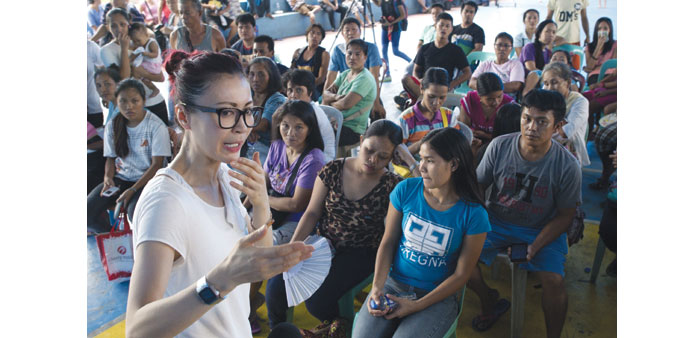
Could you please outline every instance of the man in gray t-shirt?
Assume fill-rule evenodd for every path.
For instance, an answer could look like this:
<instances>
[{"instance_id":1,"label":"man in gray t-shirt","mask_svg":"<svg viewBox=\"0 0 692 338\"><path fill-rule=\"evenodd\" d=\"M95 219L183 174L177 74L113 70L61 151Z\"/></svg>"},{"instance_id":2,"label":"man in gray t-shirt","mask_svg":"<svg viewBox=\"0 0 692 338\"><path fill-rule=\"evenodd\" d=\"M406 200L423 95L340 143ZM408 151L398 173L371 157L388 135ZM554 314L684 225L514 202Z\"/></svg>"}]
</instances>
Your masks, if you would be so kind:
<instances>
[{"instance_id":1,"label":"man in gray t-shirt","mask_svg":"<svg viewBox=\"0 0 692 338\"><path fill-rule=\"evenodd\" d=\"M527 243L526 263L519 264L520 268L536 272L541 281L543 292L543 308L546 320L547 337L559 337L564 323L567 307L567 296L564 284L564 264L567 251L566 231L574 216L576 208L581 203L581 175L579 162L570 152L552 139L552 135L563 125L566 108L564 98L557 92L538 89L530 92L522 102L521 132L498 137L491 142L477 169L478 182L485 188L491 188L486 200L492 231L488 234L480 259L485 264L490 265L499 251L506 251L511 244ZM479 331L487 330L510 306L507 300L499 298L497 291L489 288L482 279L480 270L477 266L468 282L469 287L481 298L483 314L473 319L473 328Z\"/></svg>"}]
</instances>

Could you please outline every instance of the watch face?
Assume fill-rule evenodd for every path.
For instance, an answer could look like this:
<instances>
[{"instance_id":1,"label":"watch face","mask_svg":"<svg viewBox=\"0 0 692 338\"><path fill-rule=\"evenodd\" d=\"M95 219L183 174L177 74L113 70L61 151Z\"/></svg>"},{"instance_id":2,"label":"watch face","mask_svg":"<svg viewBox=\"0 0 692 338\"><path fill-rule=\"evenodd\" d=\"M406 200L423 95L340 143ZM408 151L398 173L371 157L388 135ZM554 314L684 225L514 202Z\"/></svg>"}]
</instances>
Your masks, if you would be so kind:
<instances>
[{"instance_id":1,"label":"watch face","mask_svg":"<svg viewBox=\"0 0 692 338\"><path fill-rule=\"evenodd\" d=\"M205 287L205 288L198 292L199 295L206 304L211 304L215 302L218 298L215 294L209 287Z\"/></svg>"}]
</instances>

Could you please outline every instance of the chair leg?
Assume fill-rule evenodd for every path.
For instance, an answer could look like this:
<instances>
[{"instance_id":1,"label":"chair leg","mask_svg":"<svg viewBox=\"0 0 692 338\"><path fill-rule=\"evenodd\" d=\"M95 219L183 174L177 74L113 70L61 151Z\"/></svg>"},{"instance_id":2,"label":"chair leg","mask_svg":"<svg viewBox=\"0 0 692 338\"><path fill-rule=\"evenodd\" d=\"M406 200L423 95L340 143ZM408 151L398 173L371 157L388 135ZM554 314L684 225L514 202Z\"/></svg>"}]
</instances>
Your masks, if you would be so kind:
<instances>
[{"instance_id":1,"label":"chair leg","mask_svg":"<svg viewBox=\"0 0 692 338\"><path fill-rule=\"evenodd\" d=\"M599 273L600 269L605 253L605 248L606 250L605 244L599 235L599 239L591 271L590 282L595 283Z\"/></svg>"},{"instance_id":2,"label":"chair leg","mask_svg":"<svg viewBox=\"0 0 692 338\"><path fill-rule=\"evenodd\" d=\"M287 323L291 323L293 322L294 308L295 307L289 307L286 312L286 321Z\"/></svg>"},{"instance_id":3,"label":"chair leg","mask_svg":"<svg viewBox=\"0 0 692 338\"><path fill-rule=\"evenodd\" d=\"M527 275L527 271L519 268L518 264L510 263L512 279L511 324L511 338L520 338L522 330L524 318L524 310L526 291Z\"/></svg>"}]
</instances>

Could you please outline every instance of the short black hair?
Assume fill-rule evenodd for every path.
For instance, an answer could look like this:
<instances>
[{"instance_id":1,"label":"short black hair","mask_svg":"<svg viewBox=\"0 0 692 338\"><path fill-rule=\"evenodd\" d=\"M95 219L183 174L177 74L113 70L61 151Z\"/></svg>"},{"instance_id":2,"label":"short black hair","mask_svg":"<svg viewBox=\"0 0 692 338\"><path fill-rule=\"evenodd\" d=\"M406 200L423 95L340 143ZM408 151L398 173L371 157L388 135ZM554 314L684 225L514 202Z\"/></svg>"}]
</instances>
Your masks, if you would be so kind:
<instances>
[{"instance_id":1,"label":"short black hair","mask_svg":"<svg viewBox=\"0 0 692 338\"><path fill-rule=\"evenodd\" d=\"M440 13L436 18L435 24L436 23L441 20L448 20L453 26L453 18L449 13L443 12L444 13Z\"/></svg>"},{"instance_id":2,"label":"short black hair","mask_svg":"<svg viewBox=\"0 0 692 338\"><path fill-rule=\"evenodd\" d=\"M429 7L431 11L433 9L431 8L438 7L444 11L445 11L445 10L444 6L440 3L435 3L433 4Z\"/></svg>"},{"instance_id":3,"label":"short black hair","mask_svg":"<svg viewBox=\"0 0 692 338\"><path fill-rule=\"evenodd\" d=\"M466 1L462 3L460 11L464 11L463 10L466 5L470 6L474 8L474 13L477 13L478 9L478 4L473 1Z\"/></svg>"},{"instance_id":4,"label":"short black hair","mask_svg":"<svg viewBox=\"0 0 692 338\"><path fill-rule=\"evenodd\" d=\"M510 44L514 45L513 44L514 40L512 36L508 33L504 32L501 32L496 36L495 41L496 41L501 38L504 38L510 41Z\"/></svg>"},{"instance_id":5,"label":"short black hair","mask_svg":"<svg viewBox=\"0 0 692 338\"><path fill-rule=\"evenodd\" d=\"M269 51L274 51L274 41L270 36L266 35L261 35L259 36L258 36L254 39L254 43L267 43L267 44Z\"/></svg>"},{"instance_id":6,"label":"short black hair","mask_svg":"<svg viewBox=\"0 0 692 338\"><path fill-rule=\"evenodd\" d=\"M566 112L566 103L564 97L559 93L555 91L540 89L533 89L522 99L522 108L535 108L542 111L552 111L553 116L556 124L564 119Z\"/></svg>"},{"instance_id":7,"label":"short black hair","mask_svg":"<svg viewBox=\"0 0 692 338\"><path fill-rule=\"evenodd\" d=\"M342 25L343 26L347 25L345 24L349 24L353 23L357 25L359 29L361 29L361 25L359 21L353 17L347 17L347 18L343 20Z\"/></svg>"},{"instance_id":8,"label":"short black hair","mask_svg":"<svg viewBox=\"0 0 692 338\"><path fill-rule=\"evenodd\" d=\"M317 28L321 33L322 37L321 42L326 37L326 33L324 29L321 24L317 23L309 25L305 32L306 40L309 33L313 28Z\"/></svg>"},{"instance_id":9,"label":"short black hair","mask_svg":"<svg viewBox=\"0 0 692 338\"><path fill-rule=\"evenodd\" d=\"M366 56L367 56L368 52L368 46L366 42L364 40L360 39L351 39L353 40L349 41L346 47L348 49L349 46L354 45L358 45Z\"/></svg>"},{"instance_id":10,"label":"short black hair","mask_svg":"<svg viewBox=\"0 0 692 338\"><path fill-rule=\"evenodd\" d=\"M294 85L302 86L306 87L309 95L311 96L315 90L315 76L310 71L302 69L291 69L282 76L282 84L284 89L286 89L289 81Z\"/></svg>"},{"instance_id":11,"label":"short black hair","mask_svg":"<svg viewBox=\"0 0 692 338\"><path fill-rule=\"evenodd\" d=\"M240 15L236 18L237 25L243 24L244 23L248 23L252 25L254 28L256 25L256 23L253 15L249 13L245 13Z\"/></svg>"},{"instance_id":12,"label":"short black hair","mask_svg":"<svg viewBox=\"0 0 692 338\"><path fill-rule=\"evenodd\" d=\"M136 32L140 31L147 32L147 26L146 26L142 23L132 23L129 28L128 31L128 35L131 37L133 37Z\"/></svg>"}]
</instances>

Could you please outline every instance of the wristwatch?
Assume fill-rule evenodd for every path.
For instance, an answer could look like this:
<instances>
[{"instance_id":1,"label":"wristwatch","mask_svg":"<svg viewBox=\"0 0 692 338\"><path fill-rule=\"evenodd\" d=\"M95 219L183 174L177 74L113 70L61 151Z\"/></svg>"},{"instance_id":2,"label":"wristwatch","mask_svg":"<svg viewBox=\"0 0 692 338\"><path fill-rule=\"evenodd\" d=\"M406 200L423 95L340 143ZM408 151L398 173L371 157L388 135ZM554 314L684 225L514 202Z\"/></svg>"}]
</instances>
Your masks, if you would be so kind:
<instances>
[{"instance_id":1,"label":"wristwatch","mask_svg":"<svg viewBox=\"0 0 692 338\"><path fill-rule=\"evenodd\" d=\"M220 296L220 292L216 290L211 286L207 283L206 276L202 276L196 283L196 291L198 295L202 300L206 304L210 305L215 303L221 300L225 299L225 297Z\"/></svg>"}]
</instances>

